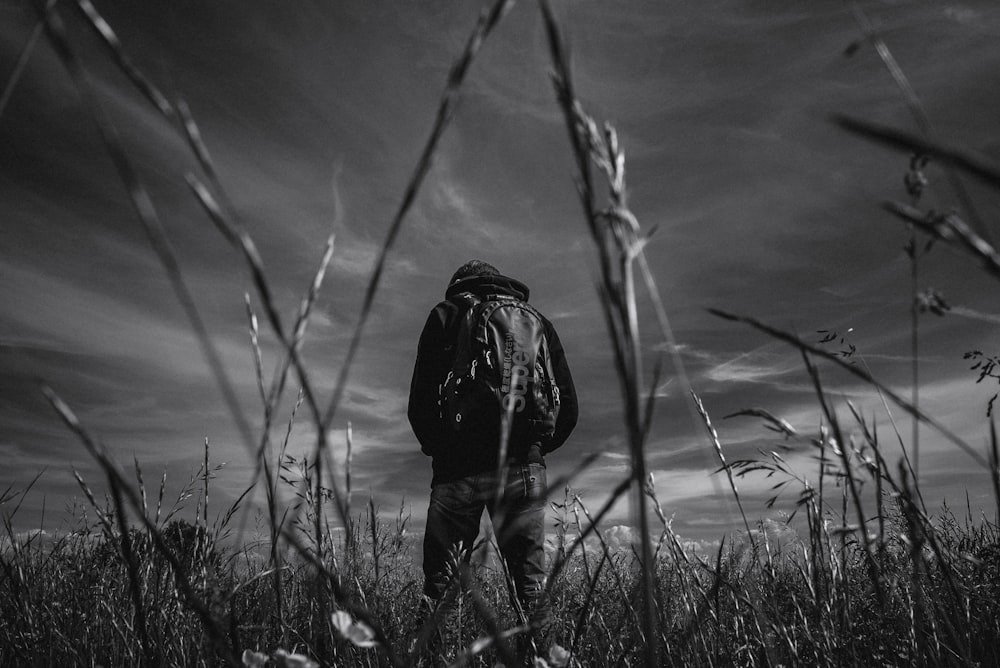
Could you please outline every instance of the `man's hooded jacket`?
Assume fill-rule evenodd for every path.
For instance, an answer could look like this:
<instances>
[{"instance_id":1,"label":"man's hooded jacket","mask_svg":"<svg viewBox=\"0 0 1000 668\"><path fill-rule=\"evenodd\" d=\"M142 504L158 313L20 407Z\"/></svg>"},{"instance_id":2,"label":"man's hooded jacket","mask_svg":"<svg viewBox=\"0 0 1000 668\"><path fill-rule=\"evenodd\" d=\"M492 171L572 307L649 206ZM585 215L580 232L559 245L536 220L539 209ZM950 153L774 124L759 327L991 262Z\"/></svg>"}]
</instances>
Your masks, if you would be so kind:
<instances>
[{"instance_id":1,"label":"man's hooded jacket","mask_svg":"<svg viewBox=\"0 0 1000 668\"><path fill-rule=\"evenodd\" d=\"M459 280L448 287L445 297L430 313L419 339L417 356L409 393L408 419L424 453L433 457L433 476L432 485L495 469L497 453L494 447L484 443L464 442L439 416L439 389L452 366L459 327L465 309L454 298L461 293L470 292L481 299L497 294L508 295L523 301L528 301L529 290L522 282L502 275L478 275ZM544 463L542 456L562 445L576 425L578 414L577 398L573 382L558 335L549 320L543 319L555 381L559 389L560 408L553 438L542 446L513 442L509 443L509 460L514 463Z\"/></svg>"}]
</instances>

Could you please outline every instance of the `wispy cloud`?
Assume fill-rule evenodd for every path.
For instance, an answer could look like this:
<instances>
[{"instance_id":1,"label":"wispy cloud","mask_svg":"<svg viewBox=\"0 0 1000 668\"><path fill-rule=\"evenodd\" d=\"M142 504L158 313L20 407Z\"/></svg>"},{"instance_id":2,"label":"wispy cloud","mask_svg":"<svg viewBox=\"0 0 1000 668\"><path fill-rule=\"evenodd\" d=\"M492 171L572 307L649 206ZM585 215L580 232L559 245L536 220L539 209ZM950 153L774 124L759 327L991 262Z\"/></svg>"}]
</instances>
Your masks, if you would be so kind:
<instances>
[{"instance_id":1,"label":"wispy cloud","mask_svg":"<svg viewBox=\"0 0 1000 668\"><path fill-rule=\"evenodd\" d=\"M1000 324L1000 314L989 313L962 306L951 307L948 314L955 315L994 324Z\"/></svg>"}]
</instances>

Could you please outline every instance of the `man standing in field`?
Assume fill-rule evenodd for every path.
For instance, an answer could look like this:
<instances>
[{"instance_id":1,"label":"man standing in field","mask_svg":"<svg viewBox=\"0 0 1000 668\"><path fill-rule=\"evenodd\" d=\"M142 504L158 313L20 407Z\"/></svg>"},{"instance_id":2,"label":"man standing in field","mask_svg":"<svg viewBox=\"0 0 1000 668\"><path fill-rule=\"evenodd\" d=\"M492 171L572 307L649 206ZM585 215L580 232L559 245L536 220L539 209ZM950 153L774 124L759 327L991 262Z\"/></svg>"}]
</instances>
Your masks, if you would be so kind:
<instances>
[{"instance_id":1,"label":"man standing in field","mask_svg":"<svg viewBox=\"0 0 1000 668\"><path fill-rule=\"evenodd\" d=\"M523 283L505 276L488 263L473 259L460 267L451 278L444 299L431 312L421 333L409 397L408 418L424 453L433 458L433 479L423 547L424 593L436 605L452 586L459 561L467 560L477 537L483 508L488 509L502 556L506 561L519 602L535 628L546 624L550 607L541 599L545 585L544 531L546 484L544 456L563 444L577 423L578 410L576 393L560 340L550 322L527 303L529 290Z\"/></svg>"}]
</instances>

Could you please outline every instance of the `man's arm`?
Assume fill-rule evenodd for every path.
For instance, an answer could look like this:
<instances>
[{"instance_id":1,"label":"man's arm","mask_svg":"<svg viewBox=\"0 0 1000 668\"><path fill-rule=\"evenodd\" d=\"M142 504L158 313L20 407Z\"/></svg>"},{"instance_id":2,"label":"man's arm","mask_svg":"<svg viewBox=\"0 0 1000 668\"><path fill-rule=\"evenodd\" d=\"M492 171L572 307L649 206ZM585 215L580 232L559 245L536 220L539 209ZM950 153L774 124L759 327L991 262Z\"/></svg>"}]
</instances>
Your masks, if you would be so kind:
<instances>
[{"instance_id":1,"label":"man's arm","mask_svg":"<svg viewBox=\"0 0 1000 668\"><path fill-rule=\"evenodd\" d=\"M415 364L410 387L407 415L413 431L425 455L432 456L441 449L449 435L439 417L439 387L450 367L445 332L444 313L440 305L430 313L420 336Z\"/></svg>"},{"instance_id":2,"label":"man's arm","mask_svg":"<svg viewBox=\"0 0 1000 668\"><path fill-rule=\"evenodd\" d=\"M547 333L549 350L556 382L560 395L560 406L554 435L551 441L545 446L545 453L555 450L565 442L577 424L578 416L578 403L575 387L569 367L565 357L564 349L554 328L548 322Z\"/></svg>"}]
</instances>

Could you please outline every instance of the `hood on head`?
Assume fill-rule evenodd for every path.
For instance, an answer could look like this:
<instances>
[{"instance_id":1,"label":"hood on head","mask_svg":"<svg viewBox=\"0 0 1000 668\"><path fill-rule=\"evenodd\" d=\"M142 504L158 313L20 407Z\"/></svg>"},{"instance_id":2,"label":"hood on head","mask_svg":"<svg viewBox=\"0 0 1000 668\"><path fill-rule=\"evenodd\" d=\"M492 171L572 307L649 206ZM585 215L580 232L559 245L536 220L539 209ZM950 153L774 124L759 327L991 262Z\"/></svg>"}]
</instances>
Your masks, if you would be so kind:
<instances>
[{"instance_id":1,"label":"hood on head","mask_svg":"<svg viewBox=\"0 0 1000 668\"><path fill-rule=\"evenodd\" d=\"M449 285L446 291L446 299L464 292L470 292L482 298L492 294L502 294L512 296L522 301L528 301L529 295L529 290L527 286L518 280L502 275L489 275L485 276L470 276L459 280Z\"/></svg>"}]
</instances>

